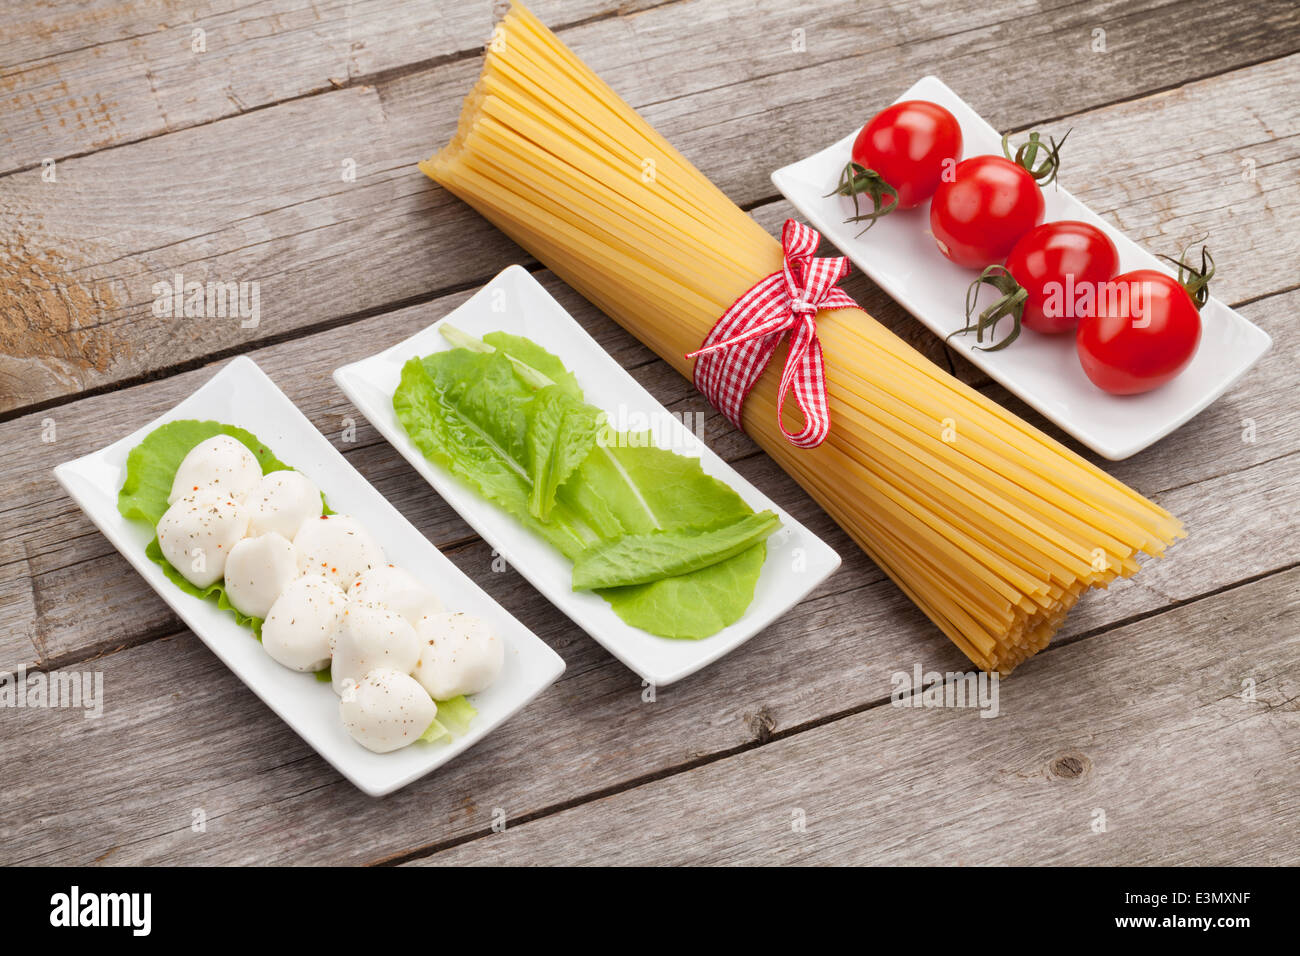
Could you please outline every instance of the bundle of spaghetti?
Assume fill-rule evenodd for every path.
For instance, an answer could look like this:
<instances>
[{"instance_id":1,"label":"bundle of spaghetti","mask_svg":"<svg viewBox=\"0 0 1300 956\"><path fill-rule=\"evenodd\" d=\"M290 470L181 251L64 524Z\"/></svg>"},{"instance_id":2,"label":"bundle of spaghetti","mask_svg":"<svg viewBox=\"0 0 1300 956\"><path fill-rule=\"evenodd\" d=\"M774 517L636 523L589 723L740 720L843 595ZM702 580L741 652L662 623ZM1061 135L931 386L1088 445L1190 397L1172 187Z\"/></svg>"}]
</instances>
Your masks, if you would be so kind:
<instances>
[{"instance_id":1,"label":"bundle of spaghetti","mask_svg":"<svg viewBox=\"0 0 1300 956\"><path fill-rule=\"evenodd\" d=\"M1175 517L931 362L859 309L821 310L815 318L824 354L832 425L828 440L814 449L795 448L778 430L776 397L781 351L748 397L743 421L747 433L815 498L915 604L980 668L1005 674L1046 645L1082 593L1138 571L1137 552L1158 555L1184 531ZM686 376L692 375L685 353L697 349L719 316L749 287L782 266L782 246L686 160L527 10L516 3L496 30L478 83L466 99L454 139L420 169L478 211Z\"/></svg>"}]
</instances>

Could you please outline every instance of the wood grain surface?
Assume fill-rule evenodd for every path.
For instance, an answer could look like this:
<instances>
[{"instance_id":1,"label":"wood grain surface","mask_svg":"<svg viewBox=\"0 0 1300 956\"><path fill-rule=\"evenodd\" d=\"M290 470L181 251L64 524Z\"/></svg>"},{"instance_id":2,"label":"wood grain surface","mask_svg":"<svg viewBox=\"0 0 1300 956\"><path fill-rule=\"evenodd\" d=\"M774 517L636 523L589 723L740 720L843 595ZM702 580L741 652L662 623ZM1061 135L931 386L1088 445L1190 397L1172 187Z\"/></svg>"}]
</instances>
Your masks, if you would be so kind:
<instances>
[{"instance_id":1,"label":"wood grain surface","mask_svg":"<svg viewBox=\"0 0 1300 956\"><path fill-rule=\"evenodd\" d=\"M1300 653L1300 610L1289 597L1300 584L1300 572L1293 571L1226 592L1038 658L1000 688L997 716L986 720L979 709L911 709L885 701L859 714L523 825L506 828L419 862L439 865L555 862L678 865L694 863L979 864L990 862L1128 865L1294 865L1300 860L1293 834L1278 824L1300 814L1294 771L1300 751L1300 683L1293 668ZM1226 643L1199 643L1185 636L1211 629ZM1246 618L1238 612L1243 603L1262 612ZM943 760L919 760L924 753L945 755Z\"/></svg>"},{"instance_id":2,"label":"wood grain surface","mask_svg":"<svg viewBox=\"0 0 1300 956\"><path fill-rule=\"evenodd\" d=\"M0 710L0 757L9 768L0 805L0 863L1188 863L1300 863L1295 775L1300 624L1300 348L1291 332L1300 308L1300 7L1291 2L848 2L538 0L533 9L727 193L774 233L792 209L770 186L769 172L840 137L924 74L938 74L999 129L1072 131L1061 182L1151 252L1172 252L1208 234L1220 270L1213 291L1274 337L1274 349L1217 403L1168 438L1128 461L1100 465L1185 519L1190 536L1136 577L1085 598L1051 648L999 685L1000 714L890 706L892 674L965 669L965 660L799 488L662 362L413 166L449 137L493 20L493 3L399 3L388 0L187 4L184 0L68 0L0 12L0 448L0 667L99 672L105 684L104 716L88 720L77 710ZM245 689L132 571L52 479L52 466L104 446L168 410L236 354L248 354L414 525L567 661L561 681L489 738L436 773L379 802L358 793ZM845 557L840 570L777 624L705 671L654 695L511 570L494 571L490 548L384 443L331 382L332 369L398 341L447 313L503 266L522 261L622 365L671 410L704 412L706 442ZM186 280L258 281L259 324L154 316L152 286L181 273ZM890 328L1016 412L1058 434L858 274L845 287Z\"/></svg>"}]
</instances>

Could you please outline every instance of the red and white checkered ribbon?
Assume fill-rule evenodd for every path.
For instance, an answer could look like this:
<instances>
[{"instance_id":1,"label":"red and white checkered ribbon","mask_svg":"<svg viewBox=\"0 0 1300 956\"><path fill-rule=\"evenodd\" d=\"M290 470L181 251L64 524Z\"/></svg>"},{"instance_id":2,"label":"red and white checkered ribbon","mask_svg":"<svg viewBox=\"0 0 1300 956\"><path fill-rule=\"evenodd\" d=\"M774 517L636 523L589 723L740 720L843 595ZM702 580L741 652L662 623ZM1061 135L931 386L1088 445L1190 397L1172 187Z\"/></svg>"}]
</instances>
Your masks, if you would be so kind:
<instances>
[{"instance_id":1,"label":"red and white checkered ribbon","mask_svg":"<svg viewBox=\"0 0 1300 956\"><path fill-rule=\"evenodd\" d=\"M784 266L750 288L718 320L698 350L685 357L698 358L694 371L695 384L708 400L739 429L746 396L767 367L774 352L787 331L793 333L778 392L778 426L789 443L807 449L821 444L829 434L830 421L821 348L814 318L818 309L860 307L835 284L848 273L850 267L847 258L813 258L822 236L813 229L790 218L783 227ZM805 421L803 429L795 435L786 430L782 419L783 403L792 387Z\"/></svg>"}]
</instances>

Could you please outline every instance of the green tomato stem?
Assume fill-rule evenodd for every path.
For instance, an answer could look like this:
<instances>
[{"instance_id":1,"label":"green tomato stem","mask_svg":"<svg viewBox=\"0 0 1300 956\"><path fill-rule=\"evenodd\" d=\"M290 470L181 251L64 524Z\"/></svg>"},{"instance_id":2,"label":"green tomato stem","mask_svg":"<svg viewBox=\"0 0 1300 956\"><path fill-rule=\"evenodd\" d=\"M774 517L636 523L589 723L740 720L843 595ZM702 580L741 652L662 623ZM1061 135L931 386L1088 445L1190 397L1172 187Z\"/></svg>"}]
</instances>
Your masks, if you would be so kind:
<instances>
[{"instance_id":1,"label":"green tomato stem","mask_svg":"<svg viewBox=\"0 0 1300 956\"><path fill-rule=\"evenodd\" d=\"M986 330L992 342L997 325L1001 319L1010 316L1013 321L1013 328L1003 339L988 346L976 345L971 348L983 351L1000 351L1014 342L1019 336L1022 328L1021 320L1028 293L1003 265L987 266L968 288L965 307L967 326L955 331L946 338L951 339L954 335L976 332L978 342L983 343ZM991 285L1001 293L1000 297L974 317L981 285Z\"/></svg>"},{"instance_id":2,"label":"green tomato stem","mask_svg":"<svg viewBox=\"0 0 1300 956\"><path fill-rule=\"evenodd\" d=\"M855 213L844 222L868 222L867 226L858 235L864 235L877 220L898 207L898 191L883 179L878 173L855 162L849 162L843 169L836 189L825 196L842 195L852 197ZM871 213L862 213L858 197L863 195L871 197L873 207Z\"/></svg>"},{"instance_id":3,"label":"green tomato stem","mask_svg":"<svg viewBox=\"0 0 1300 956\"><path fill-rule=\"evenodd\" d=\"M1002 139L1002 146L1005 157L1025 169L1042 187L1057 180L1060 164L1060 150L1073 130L1069 130L1059 143L1053 138L1049 138L1049 143L1043 143L1039 132L1031 132L1027 141L1012 153L1010 146L1010 133L1005 134ZM1035 166L1040 150L1045 154L1042 162Z\"/></svg>"}]
</instances>

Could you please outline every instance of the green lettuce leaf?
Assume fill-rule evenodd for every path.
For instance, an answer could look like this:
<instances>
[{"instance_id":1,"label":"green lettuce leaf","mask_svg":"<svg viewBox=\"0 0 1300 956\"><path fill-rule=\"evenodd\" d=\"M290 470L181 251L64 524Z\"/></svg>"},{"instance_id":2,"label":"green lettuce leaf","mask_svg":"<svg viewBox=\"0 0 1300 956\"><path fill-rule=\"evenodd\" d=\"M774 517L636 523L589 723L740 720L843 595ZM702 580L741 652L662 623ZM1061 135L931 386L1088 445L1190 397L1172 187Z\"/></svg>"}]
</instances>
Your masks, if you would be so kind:
<instances>
[{"instance_id":1,"label":"green lettuce leaf","mask_svg":"<svg viewBox=\"0 0 1300 956\"><path fill-rule=\"evenodd\" d=\"M500 331L484 334L482 342L504 353L511 358L535 370L555 384L568 396L579 401L584 401L584 395L576 377L566 368L561 360L529 339Z\"/></svg>"},{"instance_id":2,"label":"green lettuce leaf","mask_svg":"<svg viewBox=\"0 0 1300 956\"><path fill-rule=\"evenodd\" d=\"M167 578L183 591L203 600L214 602L222 610L231 614L240 626L251 629L260 642L263 619L244 615L230 603L224 585L224 580L219 580L205 588L199 588L186 579L163 555L156 536L146 548L146 556L161 567Z\"/></svg>"},{"instance_id":3,"label":"green lettuce leaf","mask_svg":"<svg viewBox=\"0 0 1300 956\"><path fill-rule=\"evenodd\" d=\"M529 478L532 483L529 508L534 517L544 520L549 518L558 490L589 455L596 442L602 416L598 410L572 397L556 384L539 389L528 407L529 422L525 442Z\"/></svg>"},{"instance_id":4,"label":"green lettuce leaf","mask_svg":"<svg viewBox=\"0 0 1300 956\"><path fill-rule=\"evenodd\" d=\"M436 701L437 715L430 725L418 740L427 743L447 743L454 737L463 735L468 729L471 721L477 715L477 711L469 702L465 696L461 695L445 701Z\"/></svg>"},{"instance_id":5,"label":"green lettuce leaf","mask_svg":"<svg viewBox=\"0 0 1300 956\"><path fill-rule=\"evenodd\" d=\"M657 530L715 526L754 514L752 510L739 495L724 483L704 472L698 458L683 456L651 445L642 434L606 431L593 454L586 459L572 480L591 485L625 534L644 534Z\"/></svg>"},{"instance_id":6,"label":"green lettuce leaf","mask_svg":"<svg viewBox=\"0 0 1300 956\"><path fill-rule=\"evenodd\" d=\"M713 527L749 518L754 511L725 483L704 473L699 460L652 446L642 434L609 432L570 483L588 481L626 534L647 535L686 528ZM693 640L708 637L740 619L749 607L767 553L763 539L728 559L693 571L652 581L596 591L626 623L662 637ZM576 562L581 554L569 556Z\"/></svg>"},{"instance_id":7,"label":"green lettuce leaf","mask_svg":"<svg viewBox=\"0 0 1300 956\"><path fill-rule=\"evenodd\" d=\"M264 474L279 470L289 470L290 466L278 460L270 450L253 435L243 429L213 421L181 420L164 424L150 433L128 455L126 476L118 497L118 511L128 519L143 519L155 526L168 508L168 499L175 474L186 455L198 444L220 434L229 435L244 444L256 456Z\"/></svg>"},{"instance_id":8,"label":"green lettuce leaf","mask_svg":"<svg viewBox=\"0 0 1300 956\"><path fill-rule=\"evenodd\" d=\"M424 407L424 412L442 416L453 427L459 417L476 420L477 429L490 440L477 449L471 442L440 463L479 489L503 507L521 518L515 480L493 489L484 488L474 475L475 463L495 456L515 475L525 475L529 484L528 515L546 521L554 504L556 491L587 456L595 441L604 415L583 401L581 388L559 359L530 340L500 331L489 333L480 340L444 322L440 332L458 348L426 357L423 362L430 387L445 390L443 408ZM486 386L526 420L524 454L520 457L499 424L466 399L454 383L476 375L488 380ZM412 412L418 412L419 396L400 387L394 398L395 408L409 400ZM567 552L583 546L583 540L561 540L553 542ZM426 427L437 423L427 420L420 434L427 442L438 429ZM504 370L508 362L515 381L507 382ZM417 377L411 369L412 389L417 388ZM550 530L533 527L546 537Z\"/></svg>"},{"instance_id":9,"label":"green lettuce leaf","mask_svg":"<svg viewBox=\"0 0 1300 956\"><path fill-rule=\"evenodd\" d=\"M405 363L393 401L395 412L416 445L431 460L473 485L482 495L518 517L528 515L531 490L523 447L526 426L523 409L532 398L533 391L516 377L508 361L486 354L457 349L420 359L414 358ZM485 394L489 399L485 407L481 400Z\"/></svg>"},{"instance_id":10,"label":"green lettuce leaf","mask_svg":"<svg viewBox=\"0 0 1300 956\"><path fill-rule=\"evenodd\" d=\"M459 736L466 732L477 711L464 695L459 696L443 701L436 701L437 707L437 719L454 735Z\"/></svg>"},{"instance_id":11,"label":"green lettuce leaf","mask_svg":"<svg viewBox=\"0 0 1300 956\"><path fill-rule=\"evenodd\" d=\"M706 637L738 619L749 606L766 553L764 540L776 526L775 516L755 517L751 508L729 486L704 473L698 460L655 447L646 433L617 432L601 424L603 413L582 401L578 384L559 359L529 340L494 332L480 340L444 325L443 333L456 348L408 361L393 399L396 416L421 452L547 540L569 559L585 565L574 586L593 587L627 623L662 636L692 639Z\"/></svg>"},{"instance_id":12,"label":"green lettuce leaf","mask_svg":"<svg viewBox=\"0 0 1300 956\"><path fill-rule=\"evenodd\" d=\"M705 528L691 526L668 530L658 530L643 534L631 534L594 545L578 556L574 563L573 586L575 590L619 587L650 583L664 578L686 575L734 557L764 539L779 527L780 521L771 511L763 511L717 527Z\"/></svg>"},{"instance_id":13,"label":"green lettuce leaf","mask_svg":"<svg viewBox=\"0 0 1300 956\"><path fill-rule=\"evenodd\" d=\"M695 640L710 636L740 619L751 603L766 556L765 543L759 543L729 559L691 573L644 584L598 591L622 620L631 625L663 637Z\"/></svg>"},{"instance_id":14,"label":"green lettuce leaf","mask_svg":"<svg viewBox=\"0 0 1300 956\"><path fill-rule=\"evenodd\" d=\"M435 717L427 729L417 740L417 742L434 743L445 743L450 742L451 736L450 731Z\"/></svg>"},{"instance_id":15,"label":"green lettuce leaf","mask_svg":"<svg viewBox=\"0 0 1300 956\"><path fill-rule=\"evenodd\" d=\"M163 425L151 432L128 454L127 473L118 497L118 511L129 520L144 520L154 527L168 508L167 501L175 474L184 458L194 446L219 434L229 435L244 444L256 457L264 474L293 468L277 458L256 436L241 428L213 421L177 420ZM233 616L239 625L250 629L257 639L261 639L262 619L241 614L229 601L223 580L204 588L196 587L165 559L156 536L145 549L146 556L161 567L168 579L184 592L213 603ZM322 493L322 502L326 513L332 513Z\"/></svg>"},{"instance_id":16,"label":"green lettuce leaf","mask_svg":"<svg viewBox=\"0 0 1300 956\"><path fill-rule=\"evenodd\" d=\"M533 490L526 436L537 390L518 377L510 361L501 352L476 352L459 348L407 361L392 402L397 417L421 453L498 505L566 554L578 553L596 538L583 531L579 520L543 520L532 514Z\"/></svg>"}]
</instances>

